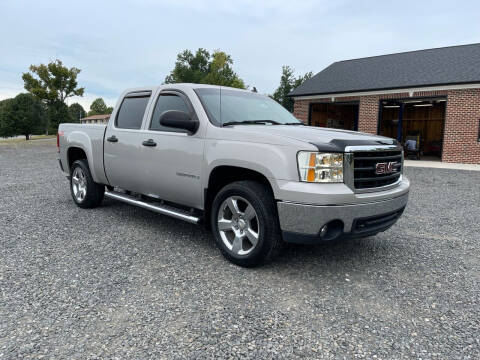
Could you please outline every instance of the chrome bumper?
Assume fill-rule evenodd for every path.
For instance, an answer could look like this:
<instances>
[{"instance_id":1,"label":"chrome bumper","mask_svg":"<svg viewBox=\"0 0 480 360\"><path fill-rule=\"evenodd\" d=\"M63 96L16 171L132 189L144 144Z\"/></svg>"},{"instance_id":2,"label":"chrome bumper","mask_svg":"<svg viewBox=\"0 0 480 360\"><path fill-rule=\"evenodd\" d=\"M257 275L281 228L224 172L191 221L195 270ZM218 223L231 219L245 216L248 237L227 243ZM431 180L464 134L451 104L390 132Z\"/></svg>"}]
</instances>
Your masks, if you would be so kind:
<instances>
[{"instance_id":1,"label":"chrome bumper","mask_svg":"<svg viewBox=\"0 0 480 360\"><path fill-rule=\"evenodd\" d=\"M343 236L361 237L372 235L381 231L384 231L390 227L397 221L406 205L408 200L408 192L400 196L390 199L366 203L347 205L329 205L323 206L303 204L288 202L277 202L280 225L283 234L284 240L288 242L307 243L313 243L322 241L320 234L322 227L332 221L339 220L343 225Z\"/></svg>"}]
</instances>

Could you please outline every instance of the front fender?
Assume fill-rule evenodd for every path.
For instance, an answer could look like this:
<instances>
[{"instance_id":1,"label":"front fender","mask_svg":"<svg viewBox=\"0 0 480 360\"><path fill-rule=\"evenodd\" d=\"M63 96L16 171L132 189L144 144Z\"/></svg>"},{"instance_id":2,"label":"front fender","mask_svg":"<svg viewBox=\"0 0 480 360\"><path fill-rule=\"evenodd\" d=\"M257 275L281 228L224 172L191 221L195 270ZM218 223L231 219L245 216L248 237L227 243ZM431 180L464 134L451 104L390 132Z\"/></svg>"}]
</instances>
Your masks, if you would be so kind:
<instances>
[{"instance_id":1,"label":"front fender","mask_svg":"<svg viewBox=\"0 0 480 360\"><path fill-rule=\"evenodd\" d=\"M203 188L207 188L210 175L215 168L219 166L232 166L249 169L258 172L268 179L275 194L278 188L276 180L280 179L287 180L293 180L298 179L298 174L296 162L296 157L297 149L289 146L282 146L269 144L223 140L211 140L206 141L205 158L205 173L203 177Z\"/></svg>"}]
</instances>

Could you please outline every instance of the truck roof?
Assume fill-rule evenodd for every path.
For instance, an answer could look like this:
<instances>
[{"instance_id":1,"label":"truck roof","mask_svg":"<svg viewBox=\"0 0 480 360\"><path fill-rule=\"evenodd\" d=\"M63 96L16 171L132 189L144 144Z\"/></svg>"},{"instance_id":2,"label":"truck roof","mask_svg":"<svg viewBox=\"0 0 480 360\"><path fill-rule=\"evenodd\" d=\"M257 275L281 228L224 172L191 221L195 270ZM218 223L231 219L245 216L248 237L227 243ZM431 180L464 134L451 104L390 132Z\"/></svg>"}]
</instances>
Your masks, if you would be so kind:
<instances>
[{"instance_id":1,"label":"truck roof","mask_svg":"<svg viewBox=\"0 0 480 360\"><path fill-rule=\"evenodd\" d=\"M124 93L134 92L141 91L153 91L159 89L166 89L170 88L182 90L183 89L188 89L209 88L226 89L240 91L250 92L250 90L240 89L231 87L216 85L205 84L189 83L176 83L172 84L164 84L155 86L147 86L131 88L125 89Z\"/></svg>"}]
</instances>

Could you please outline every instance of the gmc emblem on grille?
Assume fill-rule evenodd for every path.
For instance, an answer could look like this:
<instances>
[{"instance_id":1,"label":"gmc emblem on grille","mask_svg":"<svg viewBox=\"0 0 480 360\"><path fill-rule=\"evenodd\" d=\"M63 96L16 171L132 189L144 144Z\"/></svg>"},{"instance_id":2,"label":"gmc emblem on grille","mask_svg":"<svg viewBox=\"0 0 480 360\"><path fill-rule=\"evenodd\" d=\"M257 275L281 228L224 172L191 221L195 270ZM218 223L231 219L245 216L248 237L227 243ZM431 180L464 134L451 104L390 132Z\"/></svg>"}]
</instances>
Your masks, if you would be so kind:
<instances>
[{"instance_id":1,"label":"gmc emblem on grille","mask_svg":"<svg viewBox=\"0 0 480 360\"><path fill-rule=\"evenodd\" d=\"M389 174L397 172L397 168L398 162L385 162L381 163L377 163L375 167L375 174L380 175L385 174Z\"/></svg>"}]
</instances>

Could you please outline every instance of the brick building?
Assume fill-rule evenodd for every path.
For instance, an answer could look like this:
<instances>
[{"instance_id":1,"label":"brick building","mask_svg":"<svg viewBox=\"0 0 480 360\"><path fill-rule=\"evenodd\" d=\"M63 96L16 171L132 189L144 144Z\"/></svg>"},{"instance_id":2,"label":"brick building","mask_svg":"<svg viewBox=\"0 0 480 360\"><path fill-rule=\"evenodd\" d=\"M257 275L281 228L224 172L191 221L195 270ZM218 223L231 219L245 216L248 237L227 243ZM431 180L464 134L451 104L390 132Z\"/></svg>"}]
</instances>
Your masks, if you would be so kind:
<instances>
[{"instance_id":1,"label":"brick building","mask_svg":"<svg viewBox=\"0 0 480 360\"><path fill-rule=\"evenodd\" d=\"M305 123L314 126L330 127L360 131L392 137L404 143L409 139L413 139L422 157L426 159L440 159L446 162L455 162L480 164L480 43L386 55L336 62L314 76L289 94L294 100L294 115Z\"/></svg>"}]
</instances>

